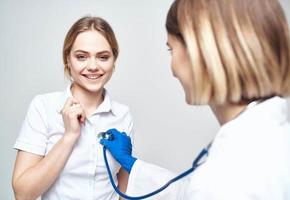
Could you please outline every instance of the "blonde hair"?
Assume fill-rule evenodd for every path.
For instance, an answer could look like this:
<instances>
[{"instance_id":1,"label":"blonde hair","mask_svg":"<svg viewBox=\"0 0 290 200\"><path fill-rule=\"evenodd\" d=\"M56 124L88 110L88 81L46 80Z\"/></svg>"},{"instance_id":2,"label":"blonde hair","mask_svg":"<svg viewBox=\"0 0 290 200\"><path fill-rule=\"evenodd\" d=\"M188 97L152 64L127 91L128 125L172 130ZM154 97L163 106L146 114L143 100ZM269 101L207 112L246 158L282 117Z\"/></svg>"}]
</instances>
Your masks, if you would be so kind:
<instances>
[{"instance_id":1,"label":"blonde hair","mask_svg":"<svg viewBox=\"0 0 290 200\"><path fill-rule=\"evenodd\" d=\"M119 53L119 49L117 41L114 33L110 25L103 19L99 17L93 17L87 16L82 18L81 18L75 22L69 30L65 38L63 48L63 58L65 76L66 74L70 79L70 69L68 65L68 61L67 59L75 40L80 33L91 30L95 30L102 34L107 40L112 49L113 55L115 61L117 58Z\"/></svg>"},{"instance_id":2,"label":"blonde hair","mask_svg":"<svg viewBox=\"0 0 290 200\"><path fill-rule=\"evenodd\" d=\"M214 102L218 104L222 104L226 102L237 103L244 100L248 101L265 98L276 95L281 96L286 96L290 95L290 41L287 21L278 0L176 0L172 5L168 13L167 18L166 26L168 33L179 39L186 47L190 57L192 65L194 96L194 104L206 104L210 102Z\"/></svg>"}]
</instances>

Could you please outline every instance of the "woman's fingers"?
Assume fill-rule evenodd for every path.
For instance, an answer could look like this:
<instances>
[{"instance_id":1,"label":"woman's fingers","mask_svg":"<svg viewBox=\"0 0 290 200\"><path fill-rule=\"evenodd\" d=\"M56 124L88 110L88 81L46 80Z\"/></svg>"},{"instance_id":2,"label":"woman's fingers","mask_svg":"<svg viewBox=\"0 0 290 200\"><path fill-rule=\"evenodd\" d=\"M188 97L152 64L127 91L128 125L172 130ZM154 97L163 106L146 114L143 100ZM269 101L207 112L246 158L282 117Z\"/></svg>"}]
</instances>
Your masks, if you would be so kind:
<instances>
[{"instance_id":1,"label":"woman's fingers","mask_svg":"<svg viewBox=\"0 0 290 200\"><path fill-rule=\"evenodd\" d=\"M86 117L85 111L77 99L71 97L67 99L62 110L62 115L66 132L76 134L80 134L81 126L79 125L84 124Z\"/></svg>"},{"instance_id":2,"label":"woman's fingers","mask_svg":"<svg viewBox=\"0 0 290 200\"><path fill-rule=\"evenodd\" d=\"M69 113L70 111L71 115L73 115L73 118L76 118L80 121L78 122L84 123L86 118L86 116L85 112L83 108L80 104L74 104L69 108Z\"/></svg>"},{"instance_id":3,"label":"woman's fingers","mask_svg":"<svg viewBox=\"0 0 290 200\"><path fill-rule=\"evenodd\" d=\"M80 107L79 101L76 99L72 97L69 97L66 101L62 110L62 112L64 112L68 110L69 108L74 107L79 105Z\"/></svg>"},{"instance_id":4,"label":"woman's fingers","mask_svg":"<svg viewBox=\"0 0 290 200\"><path fill-rule=\"evenodd\" d=\"M86 116L84 109L80 106L78 106L75 111L77 115L80 122L81 123L83 124L85 122Z\"/></svg>"}]
</instances>

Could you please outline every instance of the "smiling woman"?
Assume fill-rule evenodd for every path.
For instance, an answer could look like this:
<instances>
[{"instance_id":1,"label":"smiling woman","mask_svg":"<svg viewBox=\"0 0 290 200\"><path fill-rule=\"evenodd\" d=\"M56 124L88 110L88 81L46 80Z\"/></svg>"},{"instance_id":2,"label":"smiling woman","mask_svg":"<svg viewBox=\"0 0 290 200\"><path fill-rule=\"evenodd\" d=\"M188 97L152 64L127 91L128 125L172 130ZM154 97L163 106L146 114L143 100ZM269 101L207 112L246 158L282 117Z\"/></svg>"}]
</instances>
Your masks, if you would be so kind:
<instances>
[{"instance_id":1,"label":"smiling woman","mask_svg":"<svg viewBox=\"0 0 290 200\"><path fill-rule=\"evenodd\" d=\"M111 77L114 69L114 65L118 55L118 45L114 34L109 24L101 18L95 17L84 17L75 22L67 34L64 44L63 50L64 72L72 82L65 91L46 94L36 96L31 103L14 147L18 151L13 176L13 187L16 199L35 199L41 195L43 199L120 199L110 186L101 152L102 148L96 139L98 133L113 128L117 128L131 135L133 126L131 115L127 106L112 101L104 87ZM110 156L110 163L113 167L115 181L119 181L119 186L122 191L126 190L128 175Z\"/></svg>"},{"instance_id":2,"label":"smiling woman","mask_svg":"<svg viewBox=\"0 0 290 200\"><path fill-rule=\"evenodd\" d=\"M106 75L106 76L102 78L103 83L108 81L112 74L115 62L118 56L119 48L113 31L107 22L100 18L94 18L92 21L92 18L87 17L81 19L77 21L74 25L69 31L64 42L63 55L63 59L65 67L65 71L66 75L70 78L79 80L78 83L85 87L85 85L81 84L83 79L78 79L80 76L77 76L77 73L84 77L91 80L95 79L99 76ZM87 71L83 71L86 67Z\"/></svg>"},{"instance_id":3,"label":"smiling woman","mask_svg":"<svg viewBox=\"0 0 290 200\"><path fill-rule=\"evenodd\" d=\"M66 59L68 60L68 68L70 75L76 84L75 83L75 87L79 87L84 89L90 91L98 92L103 86L110 78L113 72L114 64L115 60L110 46L105 37L97 31L91 30L79 34L75 41L69 54Z\"/></svg>"}]
</instances>

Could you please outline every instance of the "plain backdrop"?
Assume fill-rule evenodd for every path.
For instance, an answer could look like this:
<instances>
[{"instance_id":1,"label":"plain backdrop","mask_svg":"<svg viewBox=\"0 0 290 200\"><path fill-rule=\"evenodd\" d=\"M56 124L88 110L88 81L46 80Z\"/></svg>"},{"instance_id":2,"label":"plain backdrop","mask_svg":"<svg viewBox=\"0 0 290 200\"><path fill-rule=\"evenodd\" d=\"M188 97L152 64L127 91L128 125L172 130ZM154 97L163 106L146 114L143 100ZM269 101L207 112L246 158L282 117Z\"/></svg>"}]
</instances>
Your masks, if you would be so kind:
<instances>
[{"instance_id":1,"label":"plain backdrop","mask_svg":"<svg viewBox=\"0 0 290 200\"><path fill-rule=\"evenodd\" d=\"M12 148L30 102L35 95L50 92L64 90L69 83L63 75L62 54L62 46L65 35L71 25L78 19L86 15L90 15L103 17L112 25L120 45L120 55L116 66L116 70L107 88L113 99L129 106L134 117L135 125L135 135L134 140L135 154L145 160L178 172L190 167L192 161L201 148L208 144L214 136L219 127L213 115L207 106L197 107L186 105L182 88L179 83L172 75L170 69L170 55L167 49L166 44L165 17L172 0L52 0L48 1L40 0L0 0L0 82L1 92L0 107L1 111L0 122L1 131L0 136L0 200L14 199L11 184L11 178L16 151ZM289 0L281 0L289 20L290 10Z\"/></svg>"}]
</instances>

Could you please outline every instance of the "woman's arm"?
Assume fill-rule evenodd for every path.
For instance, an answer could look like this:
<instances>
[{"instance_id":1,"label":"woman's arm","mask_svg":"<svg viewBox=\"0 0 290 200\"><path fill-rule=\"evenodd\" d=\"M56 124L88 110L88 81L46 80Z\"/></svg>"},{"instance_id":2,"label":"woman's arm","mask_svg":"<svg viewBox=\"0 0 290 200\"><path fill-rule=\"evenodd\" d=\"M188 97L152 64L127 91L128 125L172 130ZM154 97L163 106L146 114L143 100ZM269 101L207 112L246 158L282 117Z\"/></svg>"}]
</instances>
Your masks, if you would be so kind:
<instances>
[{"instance_id":1,"label":"woman's arm","mask_svg":"<svg viewBox=\"0 0 290 200\"><path fill-rule=\"evenodd\" d=\"M16 200L28 199L35 199L48 189L53 183L59 175L68 159L72 151L75 142L77 138L67 136L62 137L45 157L30 153L22 151L18 151L13 174L12 183Z\"/></svg>"},{"instance_id":2,"label":"woman's arm","mask_svg":"<svg viewBox=\"0 0 290 200\"><path fill-rule=\"evenodd\" d=\"M85 114L83 108L79 105L77 100L73 98L69 98L66 102L62 111L62 117L64 122L65 130L64 135L54 146L45 157L38 155L22 151L18 152L13 173L12 184L16 199L20 200L25 199L35 199L47 190L54 182L57 178L61 172L67 161L73 149L74 145L78 139L80 135L80 129L81 123L84 123L85 118Z\"/></svg>"},{"instance_id":3,"label":"woman's arm","mask_svg":"<svg viewBox=\"0 0 290 200\"><path fill-rule=\"evenodd\" d=\"M128 181L129 175L123 168L121 168L117 176L118 180L118 187L121 192L125 193L127 188ZM120 200L124 198L122 198L120 197Z\"/></svg>"}]
</instances>

